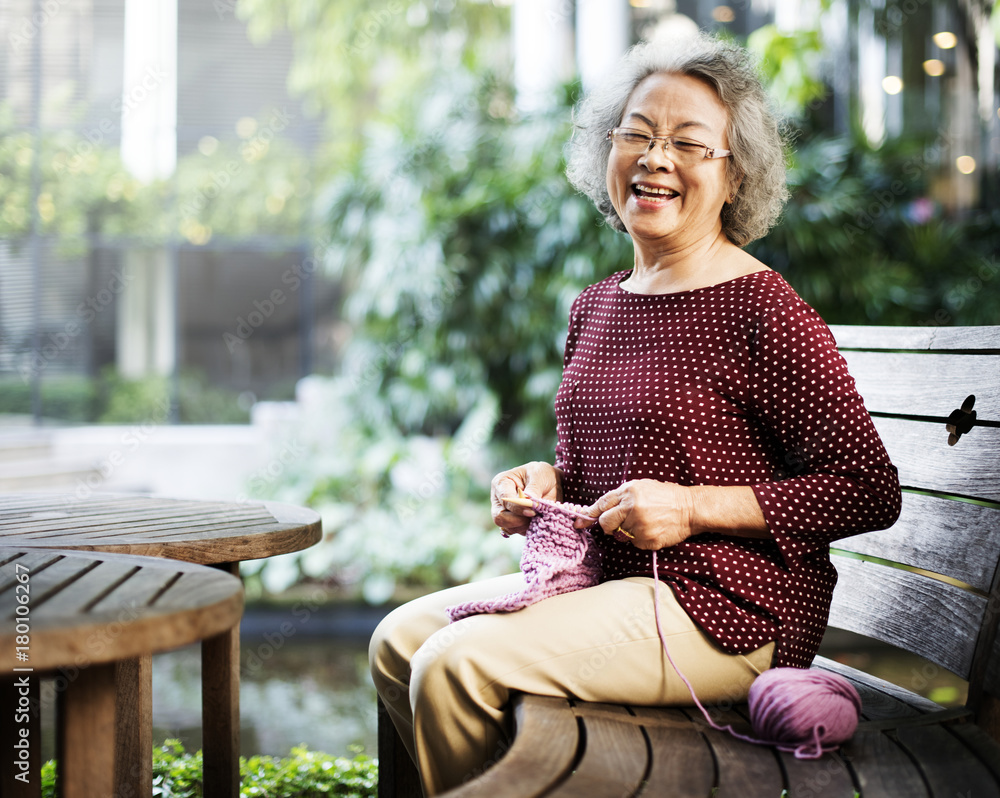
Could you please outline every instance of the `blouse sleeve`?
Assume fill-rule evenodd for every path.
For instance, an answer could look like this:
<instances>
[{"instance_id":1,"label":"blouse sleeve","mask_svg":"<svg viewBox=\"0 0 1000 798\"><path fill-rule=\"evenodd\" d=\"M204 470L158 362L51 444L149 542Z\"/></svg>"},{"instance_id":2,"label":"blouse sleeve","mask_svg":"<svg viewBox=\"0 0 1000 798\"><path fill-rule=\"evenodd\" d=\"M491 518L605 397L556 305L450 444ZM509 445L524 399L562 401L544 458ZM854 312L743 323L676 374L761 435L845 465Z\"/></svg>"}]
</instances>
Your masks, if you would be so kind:
<instances>
[{"instance_id":1,"label":"blouse sleeve","mask_svg":"<svg viewBox=\"0 0 1000 798\"><path fill-rule=\"evenodd\" d=\"M571 306L569 317L567 337L564 347L563 362L564 372L573 355L579 333L579 327L580 307L582 303L582 296L576 298ZM564 472L567 470L566 451L566 443L560 429L557 428L557 438L555 448L555 454L554 467ZM561 397L567 392L572 390L567 384L565 373L556 397L556 405L557 409Z\"/></svg>"},{"instance_id":2,"label":"blouse sleeve","mask_svg":"<svg viewBox=\"0 0 1000 798\"><path fill-rule=\"evenodd\" d=\"M826 323L803 302L795 308L766 315L756 332L751 349L750 394L756 416L774 441L783 460L782 478L752 486L771 532L787 564L792 565L813 552L824 551L834 539L892 526L899 514L901 498L898 477Z\"/></svg>"}]
</instances>

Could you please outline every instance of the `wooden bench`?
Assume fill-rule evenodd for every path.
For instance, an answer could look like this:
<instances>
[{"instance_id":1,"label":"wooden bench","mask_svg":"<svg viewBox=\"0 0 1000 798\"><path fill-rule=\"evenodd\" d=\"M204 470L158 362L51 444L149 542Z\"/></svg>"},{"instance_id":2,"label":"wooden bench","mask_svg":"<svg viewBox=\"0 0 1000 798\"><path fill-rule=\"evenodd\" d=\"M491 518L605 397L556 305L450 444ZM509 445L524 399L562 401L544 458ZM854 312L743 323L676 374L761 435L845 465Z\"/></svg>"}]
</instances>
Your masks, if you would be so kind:
<instances>
[{"instance_id":1,"label":"wooden bench","mask_svg":"<svg viewBox=\"0 0 1000 798\"><path fill-rule=\"evenodd\" d=\"M801 760L767 747L744 743L710 728L694 709L602 705L525 695L514 698L515 740L502 760L476 780L448 793L448 798L558 796L707 796L812 798L818 796L986 798L1000 796L1000 569L1000 327L958 328L833 327L834 334L905 486L902 515L891 529L837 541L831 552L839 574L829 625L882 641L927 659L927 669L944 668L969 682L967 705L945 709L907 689L820 657L813 666L839 673L853 681L863 699L862 721L854 737L838 751L816 760ZM380 730L381 796L413 794L405 757L392 750L389 732ZM748 727L746 706L711 708L715 721Z\"/></svg>"}]
</instances>

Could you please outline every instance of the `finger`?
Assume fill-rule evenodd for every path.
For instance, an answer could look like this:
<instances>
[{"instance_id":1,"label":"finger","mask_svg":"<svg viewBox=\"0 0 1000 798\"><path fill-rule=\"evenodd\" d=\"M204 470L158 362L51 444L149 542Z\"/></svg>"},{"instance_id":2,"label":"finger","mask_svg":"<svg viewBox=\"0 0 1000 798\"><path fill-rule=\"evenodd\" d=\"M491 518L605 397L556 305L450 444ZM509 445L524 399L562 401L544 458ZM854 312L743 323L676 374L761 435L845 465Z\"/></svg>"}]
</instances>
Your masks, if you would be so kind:
<instances>
[{"instance_id":1,"label":"finger","mask_svg":"<svg viewBox=\"0 0 1000 798\"><path fill-rule=\"evenodd\" d=\"M610 527L612 530L616 528L619 522L625 518L631 510L628 488L630 483L625 483L617 489L610 491L602 496L592 505L583 511L587 514L599 519L601 525L606 531L611 520L617 519L615 524Z\"/></svg>"},{"instance_id":2,"label":"finger","mask_svg":"<svg viewBox=\"0 0 1000 798\"><path fill-rule=\"evenodd\" d=\"M602 513L599 519L600 525L606 534L612 534L620 527L628 531L627 521L630 511L621 505L617 505L609 511Z\"/></svg>"},{"instance_id":3,"label":"finger","mask_svg":"<svg viewBox=\"0 0 1000 798\"><path fill-rule=\"evenodd\" d=\"M506 534L525 534L530 523L525 518L508 514L502 514L494 518L494 523Z\"/></svg>"},{"instance_id":4,"label":"finger","mask_svg":"<svg viewBox=\"0 0 1000 798\"><path fill-rule=\"evenodd\" d=\"M492 487L494 497L499 498L506 496L516 496L520 487L517 481L509 475L496 478Z\"/></svg>"},{"instance_id":5,"label":"finger","mask_svg":"<svg viewBox=\"0 0 1000 798\"><path fill-rule=\"evenodd\" d=\"M524 498L508 496L503 496L501 501L506 511L526 517L533 517L537 514L534 508L534 504L530 498Z\"/></svg>"}]
</instances>

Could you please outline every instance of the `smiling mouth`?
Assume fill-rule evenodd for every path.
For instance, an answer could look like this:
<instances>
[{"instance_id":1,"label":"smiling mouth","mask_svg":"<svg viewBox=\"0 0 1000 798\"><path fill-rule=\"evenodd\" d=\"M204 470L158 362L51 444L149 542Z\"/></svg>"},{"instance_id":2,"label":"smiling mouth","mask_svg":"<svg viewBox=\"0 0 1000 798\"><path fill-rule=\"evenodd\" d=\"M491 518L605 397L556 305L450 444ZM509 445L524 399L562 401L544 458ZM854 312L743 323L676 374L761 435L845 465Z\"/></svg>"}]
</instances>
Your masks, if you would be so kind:
<instances>
[{"instance_id":1,"label":"smiling mouth","mask_svg":"<svg viewBox=\"0 0 1000 798\"><path fill-rule=\"evenodd\" d=\"M634 195L639 198L657 201L666 201L678 196L678 192L671 189L639 184L633 184L631 188Z\"/></svg>"}]
</instances>

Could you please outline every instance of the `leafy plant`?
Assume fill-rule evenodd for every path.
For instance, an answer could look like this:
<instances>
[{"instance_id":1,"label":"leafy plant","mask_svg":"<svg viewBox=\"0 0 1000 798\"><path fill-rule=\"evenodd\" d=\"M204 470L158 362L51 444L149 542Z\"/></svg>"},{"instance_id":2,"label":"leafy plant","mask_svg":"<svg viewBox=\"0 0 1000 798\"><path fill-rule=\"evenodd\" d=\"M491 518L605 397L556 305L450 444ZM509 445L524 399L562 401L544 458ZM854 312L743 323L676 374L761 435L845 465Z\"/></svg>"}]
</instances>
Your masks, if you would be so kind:
<instances>
[{"instance_id":1,"label":"leafy plant","mask_svg":"<svg viewBox=\"0 0 1000 798\"><path fill-rule=\"evenodd\" d=\"M373 798L377 797L378 761L359 753L352 758L336 757L310 751L303 747L294 747L287 758L256 756L240 759L241 798L319 798L329 796L341 796L353 798ZM202 775L203 771L202 752L187 753L178 740L167 740L164 744L153 748L153 798L203 798ZM41 769L42 798L56 798L56 762L50 760Z\"/></svg>"},{"instance_id":2,"label":"leafy plant","mask_svg":"<svg viewBox=\"0 0 1000 798\"><path fill-rule=\"evenodd\" d=\"M83 376L57 375L44 380L40 387L40 394L43 416L67 421L84 422L93 420L98 404L98 391L92 380ZM10 413L28 415L32 413L31 384L19 376L0 378L0 414Z\"/></svg>"},{"instance_id":3,"label":"leafy plant","mask_svg":"<svg viewBox=\"0 0 1000 798\"><path fill-rule=\"evenodd\" d=\"M335 583L339 589L377 605L396 597L515 571L519 552L517 541L502 539L489 518L488 482L498 467L492 438L497 421L496 406L488 401L474 408L453 436L403 435L390 421L384 407L344 378L330 380L311 376L300 385L299 400L302 416L292 435L295 458L275 457L283 465L276 479L252 478L249 488L253 498L270 498L295 504L308 504L320 511L327 536L322 543L298 554L245 564L242 573L271 593L281 592L300 579Z\"/></svg>"},{"instance_id":4,"label":"leafy plant","mask_svg":"<svg viewBox=\"0 0 1000 798\"><path fill-rule=\"evenodd\" d=\"M997 244L996 227L985 212L966 219L949 216L932 195L937 168L933 149L941 143L917 138L889 141L874 149L861 132L843 136L813 136L795 149L789 182L793 195L778 226L764 239L748 247L753 254L780 272L829 323L908 325L977 324L998 323L995 309L1000 303L1000 266L992 256Z\"/></svg>"}]
</instances>

